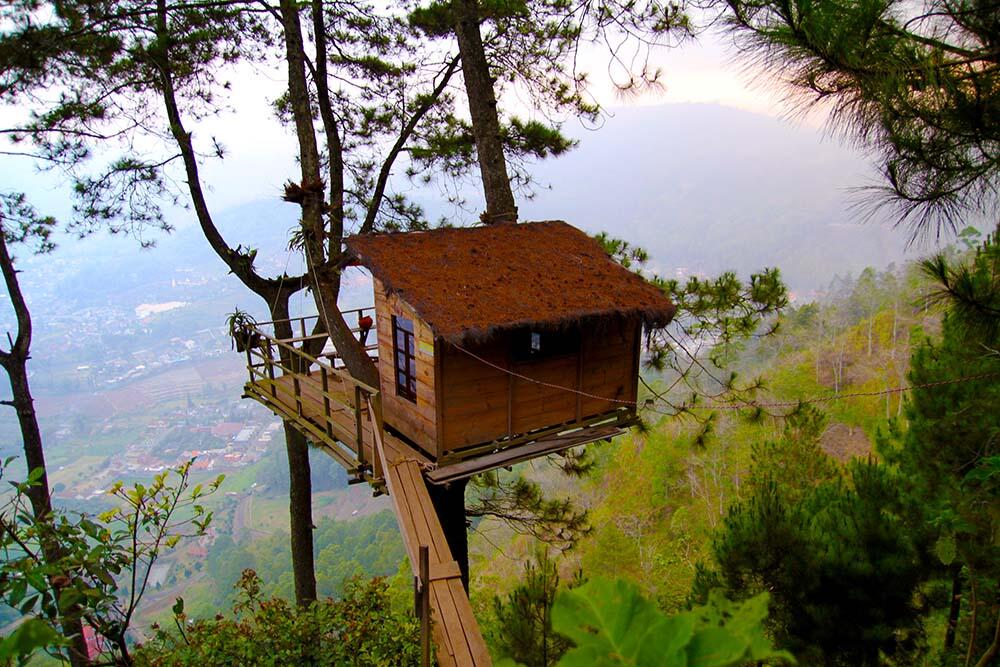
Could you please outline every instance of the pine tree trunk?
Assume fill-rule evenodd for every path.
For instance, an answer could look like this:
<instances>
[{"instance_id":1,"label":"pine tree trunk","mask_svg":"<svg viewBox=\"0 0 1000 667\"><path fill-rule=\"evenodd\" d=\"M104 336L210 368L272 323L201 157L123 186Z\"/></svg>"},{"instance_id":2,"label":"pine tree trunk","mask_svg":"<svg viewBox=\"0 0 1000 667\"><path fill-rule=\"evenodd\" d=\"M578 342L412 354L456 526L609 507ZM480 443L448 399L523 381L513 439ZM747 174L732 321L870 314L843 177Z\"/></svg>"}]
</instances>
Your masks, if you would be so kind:
<instances>
[{"instance_id":1,"label":"pine tree trunk","mask_svg":"<svg viewBox=\"0 0 1000 667\"><path fill-rule=\"evenodd\" d=\"M338 308L338 299L340 283L339 274L331 268L328 254L327 237L331 233L326 228L324 217L325 207L320 155L316 139L311 99L307 83L304 45L299 14L299 5L293 0L282 0L280 4L282 22L285 35L289 102L295 124L298 143L301 178L300 189L301 222L308 270L314 283L314 295L319 313L334 346L351 375L370 386L378 387L378 371L364 349L353 335ZM340 243L339 234L332 234L339 237L333 240L338 252Z\"/></svg>"},{"instance_id":2,"label":"pine tree trunk","mask_svg":"<svg viewBox=\"0 0 1000 667\"><path fill-rule=\"evenodd\" d=\"M49 521L52 507L42 439L28 379L27 361L30 357L31 331L32 326L30 312L23 297L12 258L9 254L3 230L0 226L0 265L17 321L17 335L10 350L0 354L0 363L8 375L12 396L22 438L27 472L41 469L41 477L27 492L35 521L41 523ZM64 635L70 639L69 653L71 665L78 667L90 664L81 619L74 616L75 607L71 607L59 620ZM42 538L41 543L42 555L48 563L58 562L63 556L61 548L51 540Z\"/></svg>"},{"instance_id":3,"label":"pine tree trunk","mask_svg":"<svg viewBox=\"0 0 1000 667\"><path fill-rule=\"evenodd\" d=\"M953 578L950 605L948 619L944 641L944 648L946 652L951 650L954 647L957 628L960 614L962 597L962 565L953 567Z\"/></svg>"},{"instance_id":4,"label":"pine tree trunk","mask_svg":"<svg viewBox=\"0 0 1000 667\"><path fill-rule=\"evenodd\" d=\"M976 664L976 667L989 667L994 664L994 660L1000 655L1000 614L998 614L994 632L994 637L989 647Z\"/></svg>"},{"instance_id":5,"label":"pine tree trunk","mask_svg":"<svg viewBox=\"0 0 1000 667\"><path fill-rule=\"evenodd\" d=\"M460 53L463 74L486 201L486 211L484 219L488 224L517 222L517 211L506 166L493 82L485 55L480 28L477 0L454 0L455 21L455 30Z\"/></svg>"},{"instance_id":6,"label":"pine tree trunk","mask_svg":"<svg viewBox=\"0 0 1000 667\"><path fill-rule=\"evenodd\" d=\"M161 52L154 55L160 76L163 101L172 134L183 158L187 184L195 213L206 240L217 255L245 285L267 303L278 338L292 338L288 304L290 296L301 288L300 279L268 279L259 275L245 256L228 245L213 221L201 184L198 161L191 135L184 127L176 97L169 55L170 38L166 2L158 0L156 30ZM306 606L316 599L316 586L313 560L311 498L311 475L308 456L308 446L304 438L285 423L286 445L289 461L289 506L293 570L297 605ZM291 369L291 359L283 348L280 353L283 366Z\"/></svg>"},{"instance_id":7,"label":"pine tree trunk","mask_svg":"<svg viewBox=\"0 0 1000 667\"><path fill-rule=\"evenodd\" d=\"M304 436L288 421L283 423L289 472L289 489L290 541L296 604L300 607L307 607L317 599L317 592L314 561L313 524L311 505L311 479L308 444Z\"/></svg>"},{"instance_id":8,"label":"pine tree trunk","mask_svg":"<svg viewBox=\"0 0 1000 667\"><path fill-rule=\"evenodd\" d=\"M296 604L301 607L307 607L317 599L313 546L313 524L311 502L311 472L308 447L305 437L290 422L284 421L283 426L286 443L286 451L289 469L289 517L290 541ZM288 295L273 302L272 318L275 322L275 333L278 338L291 338L293 334L288 317ZM289 369L292 363L289 352L279 347L282 364Z\"/></svg>"}]
</instances>

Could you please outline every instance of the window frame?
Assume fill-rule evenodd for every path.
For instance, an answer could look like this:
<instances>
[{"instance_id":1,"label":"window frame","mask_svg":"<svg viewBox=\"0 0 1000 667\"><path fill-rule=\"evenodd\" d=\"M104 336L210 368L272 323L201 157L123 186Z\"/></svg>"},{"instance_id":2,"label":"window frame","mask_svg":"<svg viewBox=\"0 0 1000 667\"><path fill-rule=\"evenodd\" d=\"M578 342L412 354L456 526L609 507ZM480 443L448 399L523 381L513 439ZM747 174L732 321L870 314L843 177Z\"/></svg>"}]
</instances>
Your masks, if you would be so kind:
<instances>
[{"instance_id":1,"label":"window frame","mask_svg":"<svg viewBox=\"0 0 1000 667\"><path fill-rule=\"evenodd\" d=\"M397 395L414 403L417 403L416 348L415 326L412 319L399 315L392 315L392 328L394 383Z\"/></svg>"},{"instance_id":2,"label":"window frame","mask_svg":"<svg viewBox=\"0 0 1000 667\"><path fill-rule=\"evenodd\" d=\"M540 362L552 359L579 355L582 347L582 332L576 327L557 330L550 330L526 328L515 331L512 337L512 346L511 355L514 363L527 363Z\"/></svg>"}]
</instances>

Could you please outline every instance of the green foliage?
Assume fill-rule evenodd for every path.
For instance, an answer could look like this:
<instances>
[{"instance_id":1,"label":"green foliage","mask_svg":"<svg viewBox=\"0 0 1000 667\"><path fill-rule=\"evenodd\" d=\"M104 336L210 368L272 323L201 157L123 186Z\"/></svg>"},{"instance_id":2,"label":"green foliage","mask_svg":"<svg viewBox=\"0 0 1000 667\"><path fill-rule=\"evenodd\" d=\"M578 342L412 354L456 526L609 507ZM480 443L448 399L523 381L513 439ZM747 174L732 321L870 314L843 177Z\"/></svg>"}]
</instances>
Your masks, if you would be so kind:
<instances>
[{"instance_id":1,"label":"green foliage","mask_svg":"<svg viewBox=\"0 0 1000 667\"><path fill-rule=\"evenodd\" d=\"M24 193L0 192L0 233L4 234L7 243L28 243L34 245L35 252L40 254L49 252L55 248L55 244L51 237L56 222L54 218L40 215L28 202Z\"/></svg>"},{"instance_id":2,"label":"green foliage","mask_svg":"<svg viewBox=\"0 0 1000 667\"><path fill-rule=\"evenodd\" d=\"M345 582L355 577L389 576L396 572L406 553L392 511L385 510L379 513L346 521L328 519L318 520L314 536L315 563L318 595L336 597L343 595ZM287 532L282 532L268 537L237 543L227 535L219 535L210 549L206 564L208 575L207 584L185 593L188 598L188 614L192 617L213 617L219 608L228 606L233 602L232 593L242 571L252 569L259 575L263 594L267 597L280 597L291 601L293 594Z\"/></svg>"},{"instance_id":3,"label":"green foliage","mask_svg":"<svg viewBox=\"0 0 1000 667\"><path fill-rule=\"evenodd\" d=\"M774 603L769 625L778 641L801 659L818 660L820 655L830 665L877 665L880 655L906 655L920 646L920 621L913 594L926 574L904 516L898 478L882 464L855 460L848 465L846 475L813 481L809 476L757 469L760 478L752 480L749 495L731 507L712 544L714 569L701 569L695 587L695 598L704 599L710 589L720 586L730 595L744 597L768 590ZM807 431L802 436L810 440L816 433ZM796 433L786 432L786 444Z\"/></svg>"},{"instance_id":4,"label":"green foliage","mask_svg":"<svg viewBox=\"0 0 1000 667\"><path fill-rule=\"evenodd\" d=\"M570 498L547 498L539 484L519 475L507 475L500 471L492 471L474 477L471 486L474 494L466 505L466 515L473 518L491 516L499 519L518 532L531 535L540 540L561 550L566 550L591 531L587 511L578 507Z\"/></svg>"},{"instance_id":5,"label":"green foliage","mask_svg":"<svg viewBox=\"0 0 1000 667\"><path fill-rule=\"evenodd\" d=\"M719 366L731 360L736 353L742 349L742 343L763 329L765 334L775 331L773 317L788 305L787 289L781 279L778 269L771 268L752 275L748 282L741 281L735 274L728 272L708 281L692 275L684 284L676 280L654 279L677 306L678 312L675 318L675 326L680 329L680 336L666 337L660 343L667 350L675 354L683 351L682 364L689 358L684 340L698 342L707 340L714 341L708 356L713 363Z\"/></svg>"},{"instance_id":6,"label":"green foliage","mask_svg":"<svg viewBox=\"0 0 1000 667\"><path fill-rule=\"evenodd\" d=\"M761 491L761 485L766 486L775 481L783 488L786 501L793 504L799 502L817 485L836 478L839 474L836 464L821 449L820 440L826 425L826 416L814 407L804 406L786 418L781 438L776 441L769 440L752 446L752 462L747 484L751 494Z\"/></svg>"},{"instance_id":7,"label":"green foliage","mask_svg":"<svg viewBox=\"0 0 1000 667\"><path fill-rule=\"evenodd\" d=\"M567 638L553 631L552 626L551 612L560 581L555 562L549 558L546 551L538 550L535 561L526 563L522 582L504 598L494 597L494 610L497 623L491 642L500 656L509 658L528 667L549 667L556 664L571 645Z\"/></svg>"},{"instance_id":8,"label":"green foliage","mask_svg":"<svg viewBox=\"0 0 1000 667\"><path fill-rule=\"evenodd\" d=\"M136 665L153 667L200 665L305 665L408 666L420 663L419 623L411 616L392 612L386 583L380 579L366 580L355 579L346 583L343 598L319 600L306 609L295 607L283 599L262 597L260 591L261 579L251 570L246 570L238 583L239 595L230 619L219 615L213 620L200 620L189 623L181 601L174 608L177 632L158 629L154 638L136 651Z\"/></svg>"},{"instance_id":9,"label":"green foliage","mask_svg":"<svg viewBox=\"0 0 1000 667\"><path fill-rule=\"evenodd\" d=\"M702 445L711 435L716 417L710 411L706 417L695 411L708 397L713 404L747 405L747 409L739 414L749 420L759 420L764 414L750 402L763 382L759 378L746 383L737 382L737 373L729 368L748 341L776 334L781 311L788 306L788 293L777 269L765 269L744 282L730 271L710 281L692 275L686 283L653 275L645 278L665 292L677 309L669 325L646 331L646 366L651 370L668 373L674 378L666 391L654 391L646 400L646 406L661 415L692 415L703 423L699 440ZM642 265L649 259L646 251L602 232L595 238L614 260L642 276ZM691 392L678 396L670 391L680 386Z\"/></svg>"},{"instance_id":10,"label":"green foliage","mask_svg":"<svg viewBox=\"0 0 1000 667\"><path fill-rule=\"evenodd\" d=\"M39 650L66 647L69 641L47 623L37 618L27 618L17 626L15 630L9 635L0 639L0 664L11 664L16 660L20 664Z\"/></svg>"},{"instance_id":11,"label":"green foliage","mask_svg":"<svg viewBox=\"0 0 1000 667\"><path fill-rule=\"evenodd\" d=\"M190 484L189 476L192 460L176 469L156 476L150 485L116 483L109 492L117 504L99 517L56 511L39 521L27 507L26 492L41 478L41 469L34 469L24 483L11 482L14 491L0 511L0 550L4 557L0 564L0 598L20 613L47 624L52 632L39 634L33 623L15 644L23 647L29 638L47 641L45 649L58 655L62 649L61 624L65 618L83 619L108 641L109 650L116 660L130 663L126 634L146 590L152 568L161 553L174 547L184 537L205 534L213 517L202 503L217 490L222 481L222 475L207 486ZM8 459L0 470L1 478L12 459Z\"/></svg>"},{"instance_id":12,"label":"green foliage","mask_svg":"<svg viewBox=\"0 0 1000 667\"><path fill-rule=\"evenodd\" d=\"M1000 170L1000 69L994 52L998 28L995 2L970 0L911 3L901 0L826 3L811 0L775 1L731 1L726 18L745 49L782 74L807 98L830 105L832 126L879 155L886 184L882 195L874 202L896 205L901 220L911 219L915 233L926 232L931 220L954 226L968 210L995 216Z\"/></svg>"},{"instance_id":13,"label":"green foliage","mask_svg":"<svg viewBox=\"0 0 1000 667\"><path fill-rule=\"evenodd\" d=\"M952 326L960 329L961 333L986 341L1000 340L1000 231L992 235L965 260L953 260L942 252L921 262L920 267L926 276L934 280L936 289L929 296L929 302L948 304L952 314Z\"/></svg>"},{"instance_id":14,"label":"green foliage","mask_svg":"<svg viewBox=\"0 0 1000 667\"><path fill-rule=\"evenodd\" d=\"M760 625L767 615L767 593L741 603L730 603L720 596L713 595L708 604L674 616L666 616L651 602L643 597L635 585L625 581L596 578L576 589L561 591L557 596L552 615L555 629L570 638L575 645L558 664L567 667L622 665L676 667L718 667L779 659L794 662L787 653L773 650Z\"/></svg>"},{"instance_id":15,"label":"green foliage","mask_svg":"<svg viewBox=\"0 0 1000 667\"><path fill-rule=\"evenodd\" d=\"M1000 486L997 482L1000 456L1000 415L996 408L1000 399L1000 358L992 351L998 344L998 337L984 338L987 328L970 327L964 310L955 307L946 315L940 340L925 340L913 353L910 377L911 383L930 386L913 390L905 407L906 426L887 429L880 439L880 452L899 469L914 535L919 538L928 567L935 568L940 576L967 582L967 605L954 611L951 619L957 628L958 640L950 649L954 659L988 655L994 631L980 626L993 626L1000 616L995 607L980 605L983 590L995 590L1000 576ZM956 377L979 375L977 379L955 383L946 382Z\"/></svg>"}]
</instances>

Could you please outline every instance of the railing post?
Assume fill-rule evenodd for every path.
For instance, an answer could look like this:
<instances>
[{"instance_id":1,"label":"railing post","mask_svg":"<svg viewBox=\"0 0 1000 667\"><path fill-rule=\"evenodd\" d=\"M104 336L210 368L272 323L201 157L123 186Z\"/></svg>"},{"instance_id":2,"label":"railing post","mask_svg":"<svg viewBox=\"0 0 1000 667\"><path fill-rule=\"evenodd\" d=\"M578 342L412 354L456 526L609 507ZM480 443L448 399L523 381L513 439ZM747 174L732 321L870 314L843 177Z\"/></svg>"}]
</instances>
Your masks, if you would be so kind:
<instances>
[{"instance_id":1,"label":"railing post","mask_svg":"<svg viewBox=\"0 0 1000 667\"><path fill-rule=\"evenodd\" d=\"M329 385L326 367L321 365L320 365L322 385L325 423L326 432L329 438L334 438L333 433L331 417L329 394Z\"/></svg>"},{"instance_id":2,"label":"railing post","mask_svg":"<svg viewBox=\"0 0 1000 667\"><path fill-rule=\"evenodd\" d=\"M248 370L250 370L251 380L253 382L253 374L252 370L253 366L252 355L252 349L248 342L245 349L247 361Z\"/></svg>"},{"instance_id":3,"label":"railing post","mask_svg":"<svg viewBox=\"0 0 1000 667\"><path fill-rule=\"evenodd\" d=\"M354 398L354 405L357 452L359 464L359 467L363 468L365 463L364 443L363 436L362 407L362 389L357 385L355 385Z\"/></svg>"},{"instance_id":4,"label":"railing post","mask_svg":"<svg viewBox=\"0 0 1000 667\"><path fill-rule=\"evenodd\" d=\"M270 387L272 398L277 398L277 393L274 369L274 360L271 340L267 338L265 358L265 363L267 375L270 381Z\"/></svg>"},{"instance_id":5,"label":"railing post","mask_svg":"<svg viewBox=\"0 0 1000 667\"><path fill-rule=\"evenodd\" d=\"M301 397L301 391L300 380L297 374L293 376L293 387L296 404L297 416L302 417L303 415L303 405Z\"/></svg>"},{"instance_id":6,"label":"railing post","mask_svg":"<svg viewBox=\"0 0 1000 667\"><path fill-rule=\"evenodd\" d=\"M373 431L377 432L373 434L376 441L382 440L383 434L383 428L381 398L379 392L368 397L369 415ZM384 462L378 452L373 452L373 477L376 479L383 479ZM376 445L373 441L373 451Z\"/></svg>"},{"instance_id":7,"label":"railing post","mask_svg":"<svg viewBox=\"0 0 1000 667\"><path fill-rule=\"evenodd\" d=\"M428 545L419 545L419 565L421 593L420 597L421 647L421 666L430 667L430 612L429 549Z\"/></svg>"}]
</instances>

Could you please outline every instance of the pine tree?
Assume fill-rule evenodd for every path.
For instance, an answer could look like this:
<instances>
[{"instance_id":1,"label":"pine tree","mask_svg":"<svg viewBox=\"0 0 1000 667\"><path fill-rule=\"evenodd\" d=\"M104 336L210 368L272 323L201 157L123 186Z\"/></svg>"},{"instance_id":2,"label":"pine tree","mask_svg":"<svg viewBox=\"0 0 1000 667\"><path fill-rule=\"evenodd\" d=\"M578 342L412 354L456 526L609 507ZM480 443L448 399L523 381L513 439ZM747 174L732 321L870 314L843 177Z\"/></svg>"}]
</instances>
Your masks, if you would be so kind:
<instances>
[{"instance_id":1,"label":"pine tree","mask_svg":"<svg viewBox=\"0 0 1000 667\"><path fill-rule=\"evenodd\" d=\"M895 655L903 660L920 646L920 618L913 596L925 573L906 524L896 476L885 466L872 461L852 461L842 475L831 464L817 474L815 458L825 456L817 445L823 421L813 416L793 423L780 441L757 448L748 496L733 505L712 542L713 564L698 568L693 597L702 602L712 588L722 588L729 597L743 599L767 590L771 596L770 627L781 647L791 650L803 663L833 665L879 665L881 655ZM787 459L789 468L781 471L776 464Z\"/></svg>"},{"instance_id":2,"label":"pine tree","mask_svg":"<svg viewBox=\"0 0 1000 667\"><path fill-rule=\"evenodd\" d=\"M965 657L969 665L989 665L1000 652L1000 613L993 602L1000 591L1000 548L996 543L1000 494L1000 357L994 351L999 340L972 336L959 311L946 314L940 341L926 340L914 352L911 362L910 381L915 385L931 385L914 389L904 409L907 425L884 436L880 445L887 460L898 466L915 537L921 533L928 566L951 579L952 599L965 600L966 605L951 604L944 648ZM977 379L958 382L951 381L968 375Z\"/></svg>"},{"instance_id":3,"label":"pine tree","mask_svg":"<svg viewBox=\"0 0 1000 667\"><path fill-rule=\"evenodd\" d=\"M535 562L525 563L524 577L520 584L504 598L494 597L494 612L498 623L494 631L493 644L501 656L512 658L516 663L530 667L549 667L558 663L559 659L573 645L567 638L553 631L551 617L552 606L561 581L555 563L543 549L536 553Z\"/></svg>"}]
</instances>

